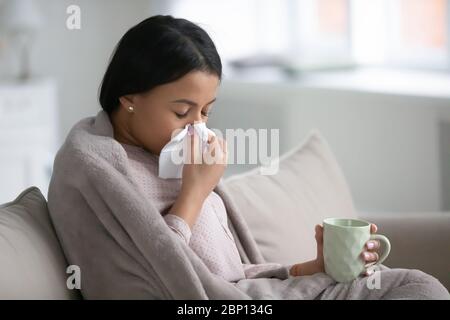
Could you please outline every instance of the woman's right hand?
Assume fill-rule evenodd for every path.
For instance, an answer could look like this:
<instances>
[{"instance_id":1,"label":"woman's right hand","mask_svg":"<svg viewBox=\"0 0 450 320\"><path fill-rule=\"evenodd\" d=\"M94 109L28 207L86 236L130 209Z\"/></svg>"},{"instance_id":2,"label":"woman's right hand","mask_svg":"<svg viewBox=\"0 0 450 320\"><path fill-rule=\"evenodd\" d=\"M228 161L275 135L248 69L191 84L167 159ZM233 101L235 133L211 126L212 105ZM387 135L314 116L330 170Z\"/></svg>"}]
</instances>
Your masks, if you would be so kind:
<instances>
[{"instance_id":1,"label":"woman's right hand","mask_svg":"<svg viewBox=\"0 0 450 320\"><path fill-rule=\"evenodd\" d=\"M187 138L187 143L190 143L190 154L188 153L187 157L190 161L184 164L182 174L182 183L181 192L193 193L201 199L205 199L211 193L222 177L227 165L227 149L225 140L210 134L208 141L208 148L202 153L199 147L200 138L194 129L194 133Z\"/></svg>"}]
</instances>

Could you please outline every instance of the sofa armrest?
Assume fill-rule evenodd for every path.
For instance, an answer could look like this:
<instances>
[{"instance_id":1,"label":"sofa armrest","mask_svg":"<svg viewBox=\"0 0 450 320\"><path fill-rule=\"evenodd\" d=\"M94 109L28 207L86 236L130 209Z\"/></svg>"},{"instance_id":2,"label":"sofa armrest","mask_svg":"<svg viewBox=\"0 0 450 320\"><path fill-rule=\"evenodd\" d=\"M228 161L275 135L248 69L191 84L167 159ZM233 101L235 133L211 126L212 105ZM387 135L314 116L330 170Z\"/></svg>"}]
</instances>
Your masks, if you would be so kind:
<instances>
[{"instance_id":1,"label":"sofa armrest","mask_svg":"<svg viewBox=\"0 0 450 320\"><path fill-rule=\"evenodd\" d=\"M387 236L390 240L392 246L390 255L383 264L392 268L401 268L418 269L431 275L439 279L446 288L450 290L450 212L434 213L397 213L389 215L385 213L380 214L376 213L360 213L359 216L363 219L376 224L379 228L379 233Z\"/></svg>"}]
</instances>

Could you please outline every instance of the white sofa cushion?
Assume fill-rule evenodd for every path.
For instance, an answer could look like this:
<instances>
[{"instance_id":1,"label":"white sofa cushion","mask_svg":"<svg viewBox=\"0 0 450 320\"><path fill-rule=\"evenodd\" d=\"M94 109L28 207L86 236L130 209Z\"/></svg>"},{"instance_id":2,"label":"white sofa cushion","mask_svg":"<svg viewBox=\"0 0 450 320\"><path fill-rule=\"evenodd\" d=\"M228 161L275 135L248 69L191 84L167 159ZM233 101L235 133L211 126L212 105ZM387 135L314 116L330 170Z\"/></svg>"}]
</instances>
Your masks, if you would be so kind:
<instances>
[{"instance_id":1,"label":"white sofa cushion","mask_svg":"<svg viewBox=\"0 0 450 320\"><path fill-rule=\"evenodd\" d=\"M73 299L79 297L78 291L67 289L66 280L70 274L66 274L66 262L49 217L46 200L37 187L30 187L22 192L14 201L0 205L0 299Z\"/></svg>"},{"instance_id":2,"label":"white sofa cushion","mask_svg":"<svg viewBox=\"0 0 450 320\"><path fill-rule=\"evenodd\" d=\"M321 224L324 218L333 216L353 218L357 217L349 187L337 162L326 141L317 130L312 130L301 144L279 157L279 171L273 175L261 175L258 168L225 179L225 183L237 207L243 215L265 259L270 262L277 262L287 264L301 262L316 258L315 224Z\"/></svg>"}]
</instances>

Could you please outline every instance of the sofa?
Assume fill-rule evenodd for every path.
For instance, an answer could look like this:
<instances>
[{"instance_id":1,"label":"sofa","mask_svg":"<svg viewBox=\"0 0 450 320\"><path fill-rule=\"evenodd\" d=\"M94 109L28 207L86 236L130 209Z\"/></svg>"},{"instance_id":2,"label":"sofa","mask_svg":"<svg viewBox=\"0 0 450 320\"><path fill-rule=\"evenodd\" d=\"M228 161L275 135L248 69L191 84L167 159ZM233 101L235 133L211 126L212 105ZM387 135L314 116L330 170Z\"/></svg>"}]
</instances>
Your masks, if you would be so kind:
<instances>
[{"instance_id":1,"label":"sofa","mask_svg":"<svg viewBox=\"0 0 450 320\"><path fill-rule=\"evenodd\" d=\"M276 174L261 174L261 167L224 179L228 190L247 223L266 261L285 263L301 262L315 257L314 226L322 221L325 217L336 216L364 219L378 225L380 234L386 235L390 240L392 247L391 253L384 263L388 267L419 269L436 277L450 290L450 213L419 212L415 213L366 213L355 210L351 193L336 159L325 139L316 130L312 132L297 146L276 160ZM79 290L69 288L68 283L71 272L53 227L45 199L38 187L32 186L21 192L13 201L0 205L0 299L83 299Z\"/></svg>"}]
</instances>

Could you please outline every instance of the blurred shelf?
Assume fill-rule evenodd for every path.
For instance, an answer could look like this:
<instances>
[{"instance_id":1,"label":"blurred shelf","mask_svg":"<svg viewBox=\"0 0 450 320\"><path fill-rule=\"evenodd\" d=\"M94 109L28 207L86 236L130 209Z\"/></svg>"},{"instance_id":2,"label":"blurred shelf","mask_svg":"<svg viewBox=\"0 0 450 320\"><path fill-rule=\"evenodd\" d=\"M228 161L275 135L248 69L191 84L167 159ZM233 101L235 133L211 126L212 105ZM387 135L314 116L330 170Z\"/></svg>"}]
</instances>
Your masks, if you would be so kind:
<instances>
[{"instance_id":1,"label":"blurred shelf","mask_svg":"<svg viewBox=\"0 0 450 320\"><path fill-rule=\"evenodd\" d=\"M46 197L51 174L53 159L56 152L57 124L56 84L50 79L35 79L23 83L0 81L0 203L11 201L22 191L26 188L33 185L38 187Z\"/></svg>"}]
</instances>

